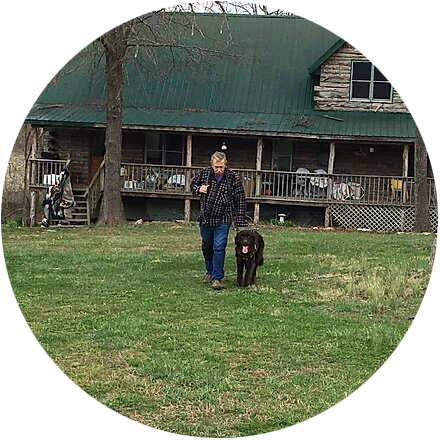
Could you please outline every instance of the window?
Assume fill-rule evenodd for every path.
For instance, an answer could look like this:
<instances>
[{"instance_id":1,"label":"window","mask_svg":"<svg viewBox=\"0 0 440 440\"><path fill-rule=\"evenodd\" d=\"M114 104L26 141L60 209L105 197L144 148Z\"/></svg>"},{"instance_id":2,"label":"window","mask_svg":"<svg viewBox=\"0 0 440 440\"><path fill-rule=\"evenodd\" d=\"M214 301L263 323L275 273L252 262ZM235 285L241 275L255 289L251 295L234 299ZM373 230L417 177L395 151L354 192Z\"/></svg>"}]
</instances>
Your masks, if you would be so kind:
<instances>
[{"instance_id":1,"label":"window","mask_svg":"<svg viewBox=\"0 0 440 440\"><path fill-rule=\"evenodd\" d=\"M146 163L149 164L162 165L162 148L161 137L159 133L155 132L148 132L146 137L145 160Z\"/></svg>"},{"instance_id":2,"label":"window","mask_svg":"<svg viewBox=\"0 0 440 440\"><path fill-rule=\"evenodd\" d=\"M146 138L145 159L145 163L157 165L182 165L183 163L184 146L185 136L178 134L163 134L156 132L148 132Z\"/></svg>"},{"instance_id":3,"label":"window","mask_svg":"<svg viewBox=\"0 0 440 440\"><path fill-rule=\"evenodd\" d=\"M184 144L185 136L178 134L169 134L165 136L164 142L165 150L165 163L168 165L183 165L183 158Z\"/></svg>"},{"instance_id":4,"label":"window","mask_svg":"<svg viewBox=\"0 0 440 440\"><path fill-rule=\"evenodd\" d=\"M273 154L272 169L276 171L291 171L292 153L292 142L288 140L276 140L274 144Z\"/></svg>"},{"instance_id":5,"label":"window","mask_svg":"<svg viewBox=\"0 0 440 440\"><path fill-rule=\"evenodd\" d=\"M350 100L355 101L384 102L392 102L392 87L389 81L385 77L371 62L363 61L353 61L352 64L351 77Z\"/></svg>"}]
</instances>

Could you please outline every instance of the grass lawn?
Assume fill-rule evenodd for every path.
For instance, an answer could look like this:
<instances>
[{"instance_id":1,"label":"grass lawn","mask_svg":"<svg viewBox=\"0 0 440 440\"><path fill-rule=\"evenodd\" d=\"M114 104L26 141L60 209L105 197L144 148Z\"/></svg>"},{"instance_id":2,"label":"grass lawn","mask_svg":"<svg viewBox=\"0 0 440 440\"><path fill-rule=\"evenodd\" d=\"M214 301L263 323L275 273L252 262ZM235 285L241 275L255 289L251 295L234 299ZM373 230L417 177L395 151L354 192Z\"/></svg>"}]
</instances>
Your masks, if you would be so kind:
<instances>
[{"instance_id":1,"label":"grass lawn","mask_svg":"<svg viewBox=\"0 0 440 440\"><path fill-rule=\"evenodd\" d=\"M231 232L226 263L225 289L218 294L202 284L203 266L197 226L171 223L151 223L114 229L25 229L3 228L4 252L11 283L23 314L40 343L61 369L86 392L115 411L142 423L167 431L194 436L227 437L254 435L290 426L318 414L337 403L365 382L387 359L402 339L418 309L429 279L429 257L434 235L412 234L385 234L297 229L264 225L260 230L266 241L265 263L257 275L257 286L245 289L235 288L235 264Z\"/></svg>"}]
</instances>

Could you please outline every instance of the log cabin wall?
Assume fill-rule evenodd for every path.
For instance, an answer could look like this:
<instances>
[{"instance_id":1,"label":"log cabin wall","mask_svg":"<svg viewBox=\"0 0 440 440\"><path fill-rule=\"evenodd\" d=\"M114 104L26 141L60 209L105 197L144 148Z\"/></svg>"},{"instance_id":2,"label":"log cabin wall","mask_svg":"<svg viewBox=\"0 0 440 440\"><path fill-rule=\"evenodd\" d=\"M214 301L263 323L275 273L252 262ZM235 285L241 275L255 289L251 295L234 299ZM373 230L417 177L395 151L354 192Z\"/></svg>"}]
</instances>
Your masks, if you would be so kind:
<instances>
[{"instance_id":1,"label":"log cabin wall","mask_svg":"<svg viewBox=\"0 0 440 440\"><path fill-rule=\"evenodd\" d=\"M428 169L427 174L428 178L434 178L432 167L429 157L428 155Z\"/></svg>"},{"instance_id":2,"label":"log cabin wall","mask_svg":"<svg viewBox=\"0 0 440 440\"><path fill-rule=\"evenodd\" d=\"M70 168L72 185L79 187L87 187L89 180L89 170L90 150L94 137L94 131L90 130L68 129L55 129L51 129L50 132L55 132L57 141L57 150L62 160L67 160L70 156L71 164Z\"/></svg>"},{"instance_id":3,"label":"log cabin wall","mask_svg":"<svg viewBox=\"0 0 440 440\"><path fill-rule=\"evenodd\" d=\"M121 161L125 163L144 163L145 152L146 132L144 131L123 131Z\"/></svg>"},{"instance_id":4,"label":"log cabin wall","mask_svg":"<svg viewBox=\"0 0 440 440\"><path fill-rule=\"evenodd\" d=\"M366 175L385 176L402 176L403 168L403 145L353 144L348 143L344 144L336 143L336 149L334 167L334 174L341 174ZM374 150L370 152L370 147ZM411 163L409 169L412 169Z\"/></svg>"},{"instance_id":5,"label":"log cabin wall","mask_svg":"<svg viewBox=\"0 0 440 440\"><path fill-rule=\"evenodd\" d=\"M295 141L293 145L292 171L296 171L299 168L305 168L312 172L317 169L324 169L326 172L328 167L329 147L329 143L321 142Z\"/></svg>"},{"instance_id":6,"label":"log cabin wall","mask_svg":"<svg viewBox=\"0 0 440 440\"><path fill-rule=\"evenodd\" d=\"M328 167L329 147L329 142L322 141L293 139L285 138L274 138L269 141L264 141L263 160L263 164L262 169L272 169L278 171L295 171L299 168L306 168L310 171L317 169L324 169L326 172Z\"/></svg>"},{"instance_id":7,"label":"log cabin wall","mask_svg":"<svg viewBox=\"0 0 440 440\"><path fill-rule=\"evenodd\" d=\"M335 174L348 174L398 176L402 175L403 163L403 144L387 144L366 143L362 144L337 142L334 169ZM85 188L90 180L90 169L91 151L98 149L99 144L103 143L104 133L103 129L50 129L56 133L59 154L64 161L71 157L71 168L72 182L75 187ZM209 165L211 154L216 151L221 151L221 146L224 141L228 148L226 152L229 166L234 169L255 169L256 161L257 138L232 136L228 137L201 135L193 135L192 160L192 165L198 167L204 167ZM329 151L329 142L322 141L291 139L292 151L291 171L295 171L299 168L306 168L310 171L320 168L327 171ZM145 140L146 132L142 131L123 131L122 163L145 163ZM278 138L264 138L263 143L262 170L271 170L273 156L278 142ZM414 148L411 144L409 158L409 176L413 176ZM369 148L375 149L372 153ZM433 176L430 169L429 175Z\"/></svg>"},{"instance_id":8,"label":"log cabin wall","mask_svg":"<svg viewBox=\"0 0 440 440\"><path fill-rule=\"evenodd\" d=\"M393 89L392 103L380 102L368 102L350 101L350 90L351 68L353 60L369 61L366 57L346 42L340 49L326 60L320 67L320 73L319 84L314 87L315 110L354 111L404 112L409 113L408 109L395 89Z\"/></svg>"},{"instance_id":9,"label":"log cabin wall","mask_svg":"<svg viewBox=\"0 0 440 440\"><path fill-rule=\"evenodd\" d=\"M228 161L228 167L235 169L255 169L256 163L257 138L226 137L206 136L193 136L192 153L192 165L198 167L204 167L209 166L211 155L216 151L221 151L222 144L224 141L228 149L225 151Z\"/></svg>"}]
</instances>

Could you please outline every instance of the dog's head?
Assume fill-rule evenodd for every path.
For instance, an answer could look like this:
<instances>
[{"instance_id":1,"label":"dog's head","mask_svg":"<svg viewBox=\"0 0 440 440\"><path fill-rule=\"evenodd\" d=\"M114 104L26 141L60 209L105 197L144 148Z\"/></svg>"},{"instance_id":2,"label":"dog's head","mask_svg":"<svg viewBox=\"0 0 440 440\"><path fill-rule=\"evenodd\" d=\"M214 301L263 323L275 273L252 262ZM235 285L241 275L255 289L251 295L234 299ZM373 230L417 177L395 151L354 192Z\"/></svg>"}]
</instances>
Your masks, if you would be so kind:
<instances>
[{"instance_id":1,"label":"dog's head","mask_svg":"<svg viewBox=\"0 0 440 440\"><path fill-rule=\"evenodd\" d=\"M235 237L235 241L236 249L238 253L244 256L249 256L254 254L257 249L257 244L256 237L253 231L248 230L244 230L237 233Z\"/></svg>"}]
</instances>

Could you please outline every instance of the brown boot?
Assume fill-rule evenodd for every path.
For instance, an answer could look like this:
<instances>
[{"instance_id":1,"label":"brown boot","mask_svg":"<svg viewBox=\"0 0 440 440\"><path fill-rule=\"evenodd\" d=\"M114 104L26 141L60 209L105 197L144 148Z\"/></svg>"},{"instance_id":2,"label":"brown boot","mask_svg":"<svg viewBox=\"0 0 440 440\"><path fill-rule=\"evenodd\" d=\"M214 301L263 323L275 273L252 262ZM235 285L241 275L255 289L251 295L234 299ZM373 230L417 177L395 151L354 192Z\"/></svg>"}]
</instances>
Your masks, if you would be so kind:
<instances>
[{"instance_id":1,"label":"brown boot","mask_svg":"<svg viewBox=\"0 0 440 440\"><path fill-rule=\"evenodd\" d=\"M211 285L212 289L217 290L219 290L223 288L221 281L217 280L213 280L215 281L212 281Z\"/></svg>"},{"instance_id":2,"label":"brown boot","mask_svg":"<svg viewBox=\"0 0 440 440\"><path fill-rule=\"evenodd\" d=\"M202 279L203 284L207 284L211 282L211 275L207 274L206 274L203 279L203 281Z\"/></svg>"}]
</instances>

